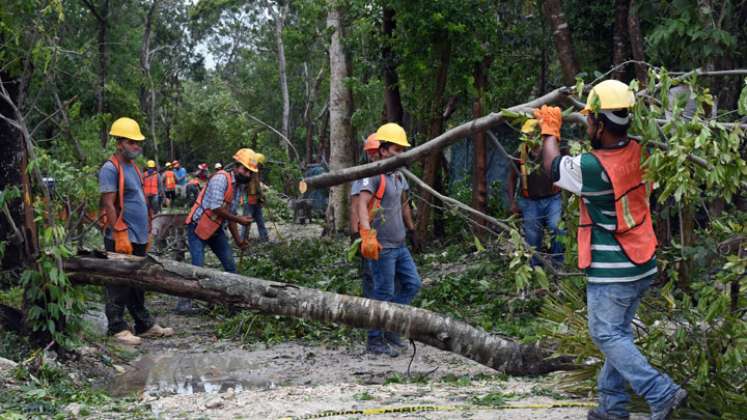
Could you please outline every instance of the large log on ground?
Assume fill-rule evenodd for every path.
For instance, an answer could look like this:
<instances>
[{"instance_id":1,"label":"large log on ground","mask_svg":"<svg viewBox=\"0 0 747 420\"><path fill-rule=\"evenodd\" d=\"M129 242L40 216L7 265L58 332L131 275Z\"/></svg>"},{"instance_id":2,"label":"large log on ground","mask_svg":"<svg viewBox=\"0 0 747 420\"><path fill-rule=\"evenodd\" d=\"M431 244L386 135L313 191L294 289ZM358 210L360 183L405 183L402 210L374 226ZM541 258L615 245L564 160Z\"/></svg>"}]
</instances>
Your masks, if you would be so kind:
<instances>
[{"instance_id":1,"label":"large log on ground","mask_svg":"<svg viewBox=\"0 0 747 420\"><path fill-rule=\"evenodd\" d=\"M136 286L148 290L209 301L239 305L266 313L343 324L358 328L378 328L406 335L413 339L440 349L456 353L499 371L514 375L535 375L560 370L576 369L569 356L551 357L551 352L537 344L522 344L484 332L465 323L424 309L344 295L238 275L157 258L153 256L137 257L110 253L70 258L65 263L65 270L75 283Z\"/></svg>"}]
</instances>

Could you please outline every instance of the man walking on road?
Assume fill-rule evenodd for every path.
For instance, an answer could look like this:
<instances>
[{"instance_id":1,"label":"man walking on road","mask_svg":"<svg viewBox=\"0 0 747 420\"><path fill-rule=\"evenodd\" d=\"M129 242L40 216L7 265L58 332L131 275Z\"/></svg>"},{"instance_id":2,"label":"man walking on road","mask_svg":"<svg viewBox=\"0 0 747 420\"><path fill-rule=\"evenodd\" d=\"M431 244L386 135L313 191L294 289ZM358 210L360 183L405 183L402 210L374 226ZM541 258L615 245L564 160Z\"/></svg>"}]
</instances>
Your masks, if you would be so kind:
<instances>
[{"instance_id":1,"label":"man walking on road","mask_svg":"<svg viewBox=\"0 0 747 420\"><path fill-rule=\"evenodd\" d=\"M249 216L239 216L236 211L239 198L243 191L242 186L249 182L252 173L257 173L257 164L253 152L248 149L239 149L234 156L234 160L238 163L232 172L221 170L215 173L208 181L207 185L203 188L185 220L187 228L188 245L193 265L203 267L205 247L210 247L218 258L226 272L236 273L236 267L231 246L224 231L224 226L227 225L234 240L239 248L244 249L248 248L248 242L241 239L238 230L237 224L246 225L250 224L252 220ZM180 298L176 307L177 312L188 313L192 312L192 304L189 298Z\"/></svg>"},{"instance_id":2,"label":"man walking on road","mask_svg":"<svg viewBox=\"0 0 747 420\"><path fill-rule=\"evenodd\" d=\"M587 307L589 332L594 342L606 358L598 377L599 406L588 413L588 419L617 420L629 418L628 404L630 400L626 385L646 400L651 409L653 420L667 419L686 399L687 392L666 375L653 368L635 345L632 322L641 299L657 272L655 253L656 243L649 205L649 184L644 181L641 165L641 146L627 135L631 117L629 111L635 101L634 95L626 84L616 80L607 80L598 84L590 91L583 114L587 115L588 131L593 151L575 156L560 156L558 143L562 118L560 108L544 106L534 112L539 120L543 137L543 165L557 186L580 196L580 218L578 232L578 254L579 268L584 269L587 277Z\"/></svg>"},{"instance_id":3,"label":"man walking on road","mask_svg":"<svg viewBox=\"0 0 747 420\"><path fill-rule=\"evenodd\" d=\"M407 230L413 229L411 213L408 201L403 199L403 193L409 188L405 178L397 171L384 174L376 175L362 180L358 205L358 216L360 220L361 254L366 258L373 277L372 299L403 304L410 304L419 290L421 283L414 261L406 244ZM377 130L376 137L380 144L379 151L381 159L395 156L410 146L403 128L394 123L386 123ZM368 333L367 351L374 354L385 354L394 357L399 355L397 348L406 348L398 334L371 329Z\"/></svg>"},{"instance_id":4,"label":"man walking on road","mask_svg":"<svg viewBox=\"0 0 747 420\"><path fill-rule=\"evenodd\" d=\"M99 170L99 184L101 208L104 216L104 244L107 251L140 256L145 256L149 240L150 220L152 216L147 204L144 192L142 175L133 160L142 153L141 142L145 139L136 121L129 118L119 118L112 125L109 134L117 139L117 151ZM105 286L106 294L105 312L108 322L108 333L124 344L137 345L142 342L141 337L159 337L170 336L174 331L170 328L163 328L156 323L145 306L145 291L139 288L127 286L109 286ZM132 334L123 316L126 307L135 321L135 335Z\"/></svg>"}]
</instances>

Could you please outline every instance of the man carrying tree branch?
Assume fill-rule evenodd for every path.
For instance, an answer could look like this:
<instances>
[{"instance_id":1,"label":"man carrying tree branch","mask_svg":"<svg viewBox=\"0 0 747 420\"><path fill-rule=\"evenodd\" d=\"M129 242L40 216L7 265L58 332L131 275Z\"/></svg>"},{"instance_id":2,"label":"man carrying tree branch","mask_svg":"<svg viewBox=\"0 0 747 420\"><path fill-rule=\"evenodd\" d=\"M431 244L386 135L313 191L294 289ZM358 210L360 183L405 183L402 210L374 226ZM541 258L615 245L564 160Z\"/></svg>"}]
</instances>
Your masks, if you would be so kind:
<instances>
[{"instance_id":1,"label":"man carrying tree branch","mask_svg":"<svg viewBox=\"0 0 747 420\"><path fill-rule=\"evenodd\" d=\"M673 411L684 402L687 392L662 373L652 367L634 344L632 322L641 299L657 272L655 255L656 239L652 226L649 199L650 184L643 181L641 165L641 146L626 135L631 120L629 110L635 103L634 95L627 85L617 80L606 80L590 90L583 113L587 116L588 127L587 132L591 140L592 152L573 156L560 156L559 141L562 116L559 108L544 106L533 113L539 119L543 138L543 165L555 185L580 196L580 218L578 232L578 264L587 274L587 307L589 332L594 342L605 356L605 362L598 376L599 406L588 413L588 419L609 420L628 419L630 397L626 390L626 383L649 403L653 420L668 419Z\"/></svg>"},{"instance_id":2,"label":"man carrying tree branch","mask_svg":"<svg viewBox=\"0 0 747 420\"><path fill-rule=\"evenodd\" d=\"M360 223L361 253L367 260L373 279L373 289L369 298L402 304L410 304L419 290L421 281L413 259L406 244L407 230L413 230L414 226L408 201L403 199L403 193L409 189L406 181L399 172L394 172L361 179L357 215ZM378 129L374 138L379 142L380 159L384 159L397 155L410 146L404 129L395 123L387 123ZM398 334L371 329L368 333L367 351L373 354L386 354L392 357L400 355L396 348L406 348Z\"/></svg>"}]
</instances>

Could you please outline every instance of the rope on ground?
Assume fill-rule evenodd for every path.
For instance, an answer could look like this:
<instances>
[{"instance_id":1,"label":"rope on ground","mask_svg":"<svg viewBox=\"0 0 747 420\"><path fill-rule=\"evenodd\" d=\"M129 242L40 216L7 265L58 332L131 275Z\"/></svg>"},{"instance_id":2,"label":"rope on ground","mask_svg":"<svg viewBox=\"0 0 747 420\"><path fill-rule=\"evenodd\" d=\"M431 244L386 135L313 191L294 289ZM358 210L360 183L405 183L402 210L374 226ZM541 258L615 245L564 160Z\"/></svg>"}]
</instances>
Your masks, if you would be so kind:
<instances>
[{"instance_id":1,"label":"rope on ground","mask_svg":"<svg viewBox=\"0 0 747 420\"><path fill-rule=\"evenodd\" d=\"M592 408L597 406L597 403L587 402L569 402L557 401L550 403L508 404L497 406L457 405L425 405L394 407L382 407L362 409L340 410L326 410L318 413L299 416L292 416L282 417L278 420L299 420L314 419L338 416L358 415L369 416L385 414L426 412L445 411L453 411L475 409L489 409L498 410L521 409L541 409L564 408Z\"/></svg>"}]
</instances>

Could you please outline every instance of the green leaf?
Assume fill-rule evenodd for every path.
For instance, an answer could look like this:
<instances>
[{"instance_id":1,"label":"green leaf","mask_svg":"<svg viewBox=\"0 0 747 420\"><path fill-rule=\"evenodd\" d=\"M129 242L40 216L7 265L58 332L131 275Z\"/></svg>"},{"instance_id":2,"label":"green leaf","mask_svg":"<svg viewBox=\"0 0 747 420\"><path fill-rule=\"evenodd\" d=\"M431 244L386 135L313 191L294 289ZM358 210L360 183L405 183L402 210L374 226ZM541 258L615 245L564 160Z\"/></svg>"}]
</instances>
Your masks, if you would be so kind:
<instances>
[{"instance_id":1,"label":"green leaf","mask_svg":"<svg viewBox=\"0 0 747 420\"><path fill-rule=\"evenodd\" d=\"M479 238L475 235L473 235L474 241L475 246L478 252L482 252L486 250L486 249L482 244Z\"/></svg>"}]
</instances>

